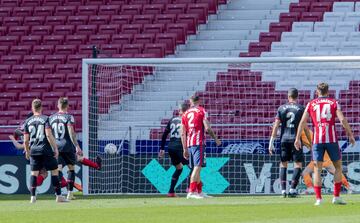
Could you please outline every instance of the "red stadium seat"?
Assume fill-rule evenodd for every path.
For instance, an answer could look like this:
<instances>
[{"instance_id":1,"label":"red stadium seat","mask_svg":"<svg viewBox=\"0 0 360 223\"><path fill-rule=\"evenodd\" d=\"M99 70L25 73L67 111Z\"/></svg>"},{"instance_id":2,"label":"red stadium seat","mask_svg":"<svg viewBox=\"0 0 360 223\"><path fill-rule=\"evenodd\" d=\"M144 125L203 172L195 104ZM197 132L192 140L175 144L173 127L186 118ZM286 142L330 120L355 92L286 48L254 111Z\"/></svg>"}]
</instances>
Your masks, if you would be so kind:
<instances>
[{"instance_id":1,"label":"red stadium seat","mask_svg":"<svg viewBox=\"0 0 360 223\"><path fill-rule=\"evenodd\" d=\"M66 60L66 55L46 55L45 58L45 63L48 64L64 64Z\"/></svg>"},{"instance_id":2,"label":"red stadium seat","mask_svg":"<svg viewBox=\"0 0 360 223\"><path fill-rule=\"evenodd\" d=\"M73 83L54 83L53 86L53 91L56 92L70 92L74 90L75 84Z\"/></svg>"},{"instance_id":3,"label":"red stadium seat","mask_svg":"<svg viewBox=\"0 0 360 223\"><path fill-rule=\"evenodd\" d=\"M86 3L90 5L105 5L107 2L107 0L87 0L87 2Z\"/></svg>"},{"instance_id":4,"label":"red stadium seat","mask_svg":"<svg viewBox=\"0 0 360 223\"><path fill-rule=\"evenodd\" d=\"M16 101L18 97L18 93L12 92L2 92L4 93L0 93L0 101L4 102L15 101Z\"/></svg>"},{"instance_id":5,"label":"red stadium seat","mask_svg":"<svg viewBox=\"0 0 360 223\"><path fill-rule=\"evenodd\" d=\"M79 7L78 5L77 14L80 15L97 15L98 7L97 5L80 5Z\"/></svg>"},{"instance_id":6,"label":"red stadium seat","mask_svg":"<svg viewBox=\"0 0 360 223\"><path fill-rule=\"evenodd\" d=\"M332 10L332 8L333 2L312 2L310 8L309 12L327 12Z\"/></svg>"},{"instance_id":7,"label":"red stadium seat","mask_svg":"<svg viewBox=\"0 0 360 223\"><path fill-rule=\"evenodd\" d=\"M50 25L63 25L65 24L67 20L67 16L46 16L45 23L45 24Z\"/></svg>"},{"instance_id":8,"label":"red stadium seat","mask_svg":"<svg viewBox=\"0 0 360 223\"><path fill-rule=\"evenodd\" d=\"M56 65L56 73L75 73L77 70L77 64L60 64Z\"/></svg>"},{"instance_id":9,"label":"red stadium seat","mask_svg":"<svg viewBox=\"0 0 360 223\"><path fill-rule=\"evenodd\" d=\"M172 3L172 0L152 0L152 3L155 4L168 4Z\"/></svg>"},{"instance_id":10,"label":"red stadium seat","mask_svg":"<svg viewBox=\"0 0 360 223\"><path fill-rule=\"evenodd\" d=\"M44 74L48 74L53 72L54 70L55 65L53 64L43 64L39 65L34 65L33 72L35 73Z\"/></svg>"},{"instance_id":11,"label":"red stadium seat","mask_svg":"<svg viewBox=\"0 0 360 223\"><path fill-rule=\"evenodd\" d=\"M100 5L99 10L99 15L117 15L120 10L120 5Z\"/></svg>"},{"instance_id":12,"label":"red stadium seat","mask_svg":"<svg viewBox=\"0 0 360 223\"><path fill-rule=\"evenodd\" d=\"M216 14L219 2L216 0L196 0L196 3L204 3L208 4L208 8L209 8L208 10L209 14Z\"/></svg>"},{"instance_id":13,"label":"red stadium seat","mask_svg":"<svg viewBox=\"0 0 360 223\"><path fill-rule=\"evenodd\" d=\"M58 74L53 74L45 75L44 80L45 83L59 83L64 82L65 78L65 74L61 73L56 73Z\"/></svg>"},{"instance_id":14,"label":"red stadium seat","mask_svg":"<svg viewBox=\"0 0 360 223\"><path fill-rule=\"evenodd\" d=\"M163 32L165 28L165 24L144 24L143 29L143 34L154 33L154 34L161 33Z\"/></svg>"},{"instance_id":15,"label":"red stadium seat","mask_svg":"<svg viewBox=\"0 0 360 223\"><path fill-rule=\"evenodd\" d=\"M164 4L148 4L150 5L145 5L143 6L143 10L142 14L147 15L145 14L150 14L155 15L162 14L163 11L165 7L164 8Z\"/></svg>"},{"instance_id":16,"label":"red stadium seat","mask_svg":"<svg viewBox=\"0 0 360 223\"><path fill-rule=\"evenodd\" d=\"M276 42L280 41L281 37L281 33L279 32L261 32L260 34L259 41L262 42Z\"/></svg>"},{"instance_id":17,"label":"red stadium seat","mask_svg":"<svg viewBox=\"0 0 360 223\"><path fill-rule=\"evenodd\" d=\"M79 15L75 16L68 16L67 19L67 25L86 25L88 23L89 17L86 15Z\"/></svg>"},{"instance_id":18,"label":"red stadium seat","mask_svg":"<svg viewBox=\"0 0 360 223\"><path fill-rule=\"evenodd\" d=\"M26 101L26 100L30 101L34 99L39 98L40 100L41 96L41 93L39 92L23 92L19 93L19 100Z\"/></svg>"},{"instance_id":19,"label":"red stadium seat","mask_svg":"<svg viewBox=\"0 0 360 223\"><path fill-rule=\"evenodd\" d=\"M152 0L131 0L131 4L140 4L145 5L146 4L150 4L150 1Z\"/></svg>"},{"instance_id":20,"label":"red stadium seat","mask_svg":"<svg viewBox=\"0 0 360 223\"><path fill-rule=\"evenodd\" d=\"M109 24L110 19L110 15L100 15L96 16L90 16L89 19L89 25L100 25Z\"/></svg>"},{"instance_id":21,"label":"red stadium seat","mask_svg":"<svg viewBox=\"0 0 360 223\"><path fill-rule=\"evenodd\" d=\"M44 0L43 2L43 6L56 6L61 5L63 4L63 0Z\"/></svg>"},{"instance_id":22,"label":"red stadium seat","mask_svg":"<svg viewBox=\"0 0 360 223\"><path fill-rule=\"evenodd\" d=\"M54 101L42 101L42 106L43 110L50 110L57 109L57 105L56 107L57 103Z\"/></svg>"},{"instance_id":23,"label":"red stadium seat","mask_svg":"<svg viewBox=\"0 0 360 223\"><path fill-rule=\"evenodd\" d=\"M31 29L31 35L50 35L52 32L52 26L48 25L44 25L40 26L32 26Z\"/></svg>"},{"instance_id":24,"label":"red stadium seat","mask_svg":"<svg viewBox=\"0 0 360 223\"><path fill-rule=\"evenodd\" d=\"M67 59L67 63L72 64L81 64L83 58L89 58L89 54L75 54L73 55L68 55Z\"/></svg>"},{"instance_id":25,"label":"red stadium seat","mask_svg":"<svg viewBox=\"0 0 360 223\"><path fill-rule=\"evenodd\" d=\"M23 63L26 64L42 64L44 60L44 55L25 55L23 59Z\"/></svg>"},{"instance_id":26,"label":"red stadium seat","mask_svg":"<svg viewBox=\"0 0 360 223\"><path fill-rule=\"evenodd\" d=\"M13 9L13 7L0 7L0 16L2 17L6 17L11 16Z\"/></svg>"},{"instance_id":27,"label":"red stadium seat","mask_svg":"<svg viewBox=\"0 0 360 223\"><path fill-rule=\"evenodd\" d=\"M54 53L57 54L67 55L74 54L77 50L77 46L75 45L56 45L55 48Z\"/></svg>"},{"instance_id":28,"label":"red stadium seat","mask_svg":"<svg viewBox=\"0 0 360 223\"><path fill-rule=\"evenodd\" d=\"M134 5L124 5L122 6L120 14L123 15L137 15L141 14L142 9L142 5L141 4L138 4Z\"/></svg>"},{"instance_id":29,"label":"red stadium seat","mask_svg":"<svg viewBox=\"0 0 360 223\"><path fill-rule=\"evenodd\" d=\"M129 3L129 0L109 0L109 5L121 5Z\"/></svg>"},{"instance_id":30,"label":"red stadium seat","mask_svg":"<svg viewBox=\"0 0 360 223\"><path fill-rule=\"evenodd\" d=\"M301 17L301 21L308 22L313 22L322 21L323 19L323 12L302 12Z\"/></svg>"},{"instance_id":31,"label":"red stadium seat","mask_svg":"<svg viewBox=\"0 0 360 223\"><path fill-rule=\"evenodd\" d=\"M249 45L249 52L261 52L270 51L271 43L272 42L251 42Z\"/></svg>"},{"instance_id":32,"label":"red stadium seat","mask_svg":"<svg viewBox=\"0 0 360 223\"><path fill-rule=\"evenodd\" d=\"M30 84L29 85L29 91L34 92L44 92L43 95L43 98L47 98L44 94L50 91L51 89L51 84L49 83L32 83Z\"/></svg>"},{"instance_id":33,"label":"red stadium seat","mask_svg":"<svg viewBox=\"0 0 360 223\"><path fill-rule=\"evenodd\" d=\"M10 73L11 69L11 65L6 65L0 64L0 74L6 74Z\"/></svg>"},{"instance_id":34,"label":"red stadium seat","mask_svg":"<svg viewBox=\"0 0 360 223\"><path fill-rule=\"evenodd\" d=\"M32 50L32 46L28 45L24 45L24 46L19 45L17 46L11 46L10 49L10 54L15 55L26 55L30 54L31 50Z\"/></svg>"},{"instance_id":35,"label":"red stadium seat","mask_svg":"<svg viewBox=\"0 0 360 223\"><path fill-rule=\"evenodd\" d=\"M13 16L11 17L4 17L2 23L2 25L9 26L9 27L12 26L21 26L23 23L24 17L17 17Z\"/></svg>"},{"instance_id":36,"label":"red stadium seat","mask_svg":"<svg viewBox=\"0 0 360 223\"><path fill-rule=\"evenodd\" d=\"M76 6L83 5L85 4L85 0L64 0L64 4L62 5L69 5Z\"/></svg>"},{"instance_id":37,"label":"red stadium seat","mask_svg":"<svg viewBox=\"0 0 360 223\"><path fill-rule=\"evenodd\" d=\"M79 45L78 52L81 54L88 54L88 55L92 54L93 50L93 45ZM71 56L70 54L69 56Z\"/></svg>"},{"instance_id":38,"label":"red stadium seat","mask_svg":"<svg viewBox=\"0 0 360 223\"><path fill-rule=\"evenodd\" d=\"M8 28L4 26L0 26L0 36L5 36L7 34Z\"/></svg>"},{"instance_id":39,"label":"red stadium seat","mask_svg":"<svg viewBox=\"0 0 360 223\"><path fill-rule=\"evenodd\" d=\"M112 54L118 54L120 53L122 48L122 44L102 44L100 48L100 52L103 54L111 55Z\"/></svg>"},{"instance_id":40,"label":"red stadium seat","mask_svg":"<svg viewBox=\"0 0 360 223\"><path fill-rule=\"evenodd\" d=\"M12 120L17 119L19 115L19 111L0 111L0 115L3 119L8 120ZM13 133L13 130L9 132L8 131L7 136Z\"/></svg>"},{"instance_id":41,"label":"red stadium seat","mask_svg":"<svg viewBox=\"0 0 360 223\"><path fill-rule=\"evenodd\" d=\"M154 19L154 15L134 15L132 22L132 24L150 24L152 23Z\"/></svg>"},{"instance_id":42,"label":"red stadium seat","mask_svg":"<svg viewBox=\"0 0 360 223\"><path fill-rule=\"evenodd\" d=\"M291 27L292 23L290 22L272 22L274 23L270 23L270 26L269 31L272 32L287 32L291 31Z\"/></svg>"},{"instance_id":43,"label":"red stadium seat","mask_svg":"<svg viewBox=\"0 0 360 223\"><path fill-rule=\"evenodd\" d=\"M124 44L122 48L122 52L120 53L125 54L138 54L142 53L143 49L143 44Z\"/></svg>"},{"instance_id":44,"label":"red stadium seat","mask_svg":"<svg viewBox=\"0 0 360 223\"><path fill-rule=\"evenodd\" d=\"M109 34L98 34L96 35L90 35L89 38L89 43L94 44L105 44L109 43L109 41L111 37L111 35Z\"/></svg>"},{"instance_id":45,"label":"red stadium seat","mask_svg":"<svg viewBox=\"0 0 360 223\"><path fill-rule=\"evenodd\" d=\"M63 92L44 92L43 94L43 98L44 98L49 101L56 101L61 97L65 96Z\"/></svg>"},{"instance_id":46,"label":"red stadium seat","mask_svg":"<svg viewBox=\"0 0 360 223\"><path fill-rule=\"evenodd\" d=\"M42 74L32 74L28 75L23 75L22 82L23 83L42 83L44 79L44 75Z\"/></svg>"},{"instance_id":47,"label":"red stadium seat","mask_svg":"<svg viewBox=\"0 0 360 223\"><path fill-rule=\"evenodd\" d=\"M21 80L21 74L4 74L0 75L1 84L2 83L19 83Z\"/></svg>"},{"instance_id":48,"label":"red stadium seat","mask_svg":"<svg viewBox=\"0 0 360 223\"><path fill-rule=\"evenodd\" d=\"M52 35L50 36L44 36L43 39L42 43L45 45L60 45L64 43L65 36L63 35Z\"/></svg>"},{"instance_id":49,"label":"red stadium seat","mask_svg":"<svg viewBox=\"0 0 360 223\"><path fill-rule=\"evenodd\" d=\"M112 15L111 18L110 24L130 24L132 20L133 16L131 15Z\"/></svg>"},{"instance_id":50,"label":"red stadium seat","mask_svg":"<svg viewBox=\"0 0 360 223\"><path fill-rule=\"evenodd\" d=\"M261 52L240 52L239 57L259 57L261 56Z\"/></svg>"},{"instance_id":51,"label":"red stadium seat","mask_svg":"<svg viewBox=\"0 0 360 223\"><path fill-rule=\"evenodd\" d=\"M208 14L209 7L208 4L204 3L197 3L195 4L189 4L187 8L187 13L193 14L197 14L199 16L198 19L199 23L203 24L206 23Z\"/></svg>"},{"instance_id":52,"label":"red stadium seat","mask_svg":"<svg viewBox=\"0 0 360 223\"><path fill-rule=\"evenodd\" d=\"M0 46L0 56L4 55L8 55L7 54L9 50L9 46Z\"/></svg>"},{"instance_id":53,"label":"red stadium seat","mask_svg":"<svg viewBox=\"0 0 360 223\"><path fill-rule=\"evenodd\" d=\"M177 34L173 33L158 33L160 34L156 34L155 41L157 43L165 43L166 45L166 54L174 54L174 52L176 44Z\"/></svg>"},{"instance_id":54,"label":"red stadium seat","mask_svg":"<svg viewBox=\"0 0 360 223\"><path fill-rule=\"evenodd\" d=\"M43 25L45 21L45 16L34 16L32 17L25 17L23 24L24 25L30 26L37 25Z\"/></svg>"},{"instance_id":55,"label":"red stadium seat","mask_svg":"<svg viewBox=\"0 0 360 223\"><path fill-rule=\"evenodd\" d=\"M80 101L81 103L82 97L82 92L67 92L66 95L66 97L68 97L70 101ZM80 77L81 79L81 74Z\"/></svg>"},{"instance_id":56,"label":"red stadium seat","mask_svg":"<svg viewBox=\"0 0 360 223\"><path fill-rule=\"evenodd\" d=\"M166 44L164 43L157 43L155 44L145 44L144 53L145 54L151 54L149 53L155 54L157 58L161 58L165 56L166 48Z\"/></svg>"},{"instance_id":57,"label":"red stadium seat","mask_svg":"<svg viewBox=\"0 0 360 223\"><path fill-rule=\"evenodd\" d=\"M41 36L24 36L20 37L20 39L19 44L24 45L38 45L40 44L42 39Z\"/></svg>"},{"instance_id":58,"label":"red stadium seat","mask_svg":"<svg viewBox=\"0 0 360 223\"><path fill-rule=\"evenodd\" d=\"M45 55L52 54L54 50L54 45L38 45L34 46L32 52L34 53L32 54L39 55Z\"/></svg>"},{"instance_id":59,"label":"red stadium seat","mask_svg":"<svg viewBox=\"0 0 360 223\"><path fill-rule=\"evenodd\" d=\"M289 7L289 11L292 12L305 12L309 11L310 7L310 2L301 2L299 3L290 3Z\"/></svg>"},{"instance_id":60,"label":"red stadium seat","mask_svg":"<svg viewBox=\"0 0 360 223\"><path fill-rule=\"evenodd\" d=\"M166 27L167 32L172 33L176 33L177 35L177 44L185 44L186 37L187 31L187 24L183 23L177 23L173 24L167 24L167 29Z\"/></svg>"},{"instance_id":61,"label":"red stadium seat","mask_svg":"<svg viewBox=\"0 0 360 223\"><path fill-rule=\"evenodd\" d=\"M56 35L70 35L74 33L75 27L74 25L58 25L54 26L53 34ZM82 26L83 25L79 25L78 27L77 25L77 28ZM79 33L78 32L76 33L81 34L83 33Z\"/></svg>"},{"instance_id":62,"label":"red stadium seat","mask_svg":"<svg viewBox=\"0 0 360 223\"><path fill-rule=\"evenodd\" d=\"M187 6L187 4L183 3L185 4L167 4L165 7L164 13L167 14L180 14L185 13Z\"/></svg>"},{"instance_id":63,"label":"red stadium seat","mask_svg":"<svg viewBox=\"0 0 360 223\"><path fill-rule=\"evenodd\" d=\"M24 17L28 16L32 16L33 12L33 7L14 7L13 10L12 16L20 16Z\"/></svg>"},{"instance_id":64,"label":"red stadium seat","mask_svg":"<svg viewBox=\"0 0 360 223\"><path fill-rule=\"evenodd\" d=\"M8 102L8 110L18 111L23 110L30 110L31 106L30 107L30 102L28 101L19 101L15 102ZM8 122L13 124L13 122L10 121Z\"/></svg>"},{"instance_id":65,"label":"red stadium seat","mask_svg":"<svg viewBox=\"0 0 360 223\"><path fill-rule=\"evenodd\" d=\"M9 27L8 31L8 35L13 36L20 36L27 35L29 31L29 26L12 26L10 27Z\"/></svg>"},{"instance_id":66,"label":"red stadium seat","mask_svg":"<svg viewBox=\"0 0 360 223\"><path fill-rule=\"evenodd\" d=\"M139 43L144 43L142 44L149 43L153 43L155 38L155 34L136 34L135 33L133 42L134 44Z\"/></svg>"},{"instance_id":67,"label":"red stadium seat","mask_svg":"<svg viewBox=\"0 0 360 223\"><path fill-rule=\"evenodd\" d=\"M70 73L68 74L67 74L66 78L66 82L75 83L81 83L82 79L82 74L80 73Z\"/></svg>"},{"instance_id":68,"label":"red stadium seat","mask_svg":"<svg viewBox=\"0 0 360 223\"><path fill-rule=\"evenodd\" d=\"M22 92L26 92L28 89L28 84L24 83L9 83L5 85L5 91L8 92L15 92L17 93Z\"/></svg>"},{"instance_id":69,"label":"red stadium seat","mask_svg":"<svg viewBox=\"0 0 360 223\"><path fill-rule=\"evenodd\" d=\"M163 24L175 23L177 14L158 14L160 15L156 15L155 18L154 23Z\"/></svg>"},{"instance_id":70,"label":"red stadium seat","mask_svg":"<svg viewBox=\"0 0 360 223\"><path fill-rule=\"evenodd\" d=\"M20 55L5 55L7 56L2 56L0 60L1 63L4 64L13 65L20 64L22 60L22 56Z\"/></svg>"},{"instance_id":71,"label":"red stadium seat","mask_svg":"<svg viewBox=\"0 0 360 223\"><path fill-rule=\"evenodd\" d=\"M121 33L124 34L136 34L141 33L142 29L143 29L143 25L141 24L125 24L123 25L122 25L121 29Z\"/></svg>"},{"instance_id":72,"label":"red stadium seat","mask_svg":"<svg viewBox=\"0 0 360 223\"><path fill-rule=\"evenodd\" d=\"M121 25L119 24L114 24L112 25L99 25L99 29L98 33L105 34L115 34L119 33L119 32L121 29Z\"/></svg>"},{"instance_id":73,"label":"red stadium seat","mask_svg":"<svg viewBox=\"0 0 360 223\"><path fill-rule=\"evenodd\" d=\"M198 14L179 14L177 17L177 22L180 23L186 23L188 26L188 35L196 34L197 27L198 23Z\"/></svg>"},{"instance_id":74,"label":"red stadium seat","mask_svg":"<svg viewBox=\"0 0 360 223\"><path fill-rule=\"evenodd\" d=\"M75 15L76 9L78 7L70 5L65 5L67 6L58 6L55 8L55 12L54 15L58 15L59 16L63 15L64 16L68 16Z\"/></svg>"},{"instance_id":75,"label":"red stadium seat","mask_svg":"<svg viewBox=\"0 0 360 223\"><path fill-rule=\"evenodd\" d=\"M86 43L88 39L87 35L67 35L65 38L65 44L70 45L77 45L84 44Z\"/></svg>"},{"instance_id":76,"label":"red stadium seat","mask_svg":"<svg viewBox=\"0 0 360 223\"><path fill-rule=\"evenodd\" d=\"M21 6L36 6L41 5L42 1L43 0L22 0L22 2Z\"/></svg>"},{"instance_id":77,"label":"red stadium seat","mask_svg":"<svg viewBox=\"0 0 360 223\"><path fill-rule=\"evenodd\" d=\"M130 44L133 38L133 34L119 34L115 35L112 35L111 42L111 43L116 44Z\"/></svg>"},{"instance_id":78,"label":"red stadium seat","mask_svg":"<svg viewBox=\"0 0 360 223\"><path fill-rule=\"evenodd\" d=\"M51 16L53 15L55 10L55 6L38 6L34 8L34 11L33 16Z\"/></svg>"},{"instance_id":79,"label":"red stadium seat","mask_svg":"<svg viewBox=\"0 0 360 223\"><path fill-rule=\"evenodd\" d=\"M4 45L9 46L16 45L18 43L19 39L19 37L17 36L0 36L0 45Z\"/></svg>"},{"instance_id":80,"label":"red stadium seat","mask_svg":"<svg viewBox=\"0 0 360 223\"><path fill-rule=\"evenodd\" d=\"M89 35L97 33L97 25L79 25L77 26L76 27L76 34L80 34Z\"/></svg>"}]
</instances>

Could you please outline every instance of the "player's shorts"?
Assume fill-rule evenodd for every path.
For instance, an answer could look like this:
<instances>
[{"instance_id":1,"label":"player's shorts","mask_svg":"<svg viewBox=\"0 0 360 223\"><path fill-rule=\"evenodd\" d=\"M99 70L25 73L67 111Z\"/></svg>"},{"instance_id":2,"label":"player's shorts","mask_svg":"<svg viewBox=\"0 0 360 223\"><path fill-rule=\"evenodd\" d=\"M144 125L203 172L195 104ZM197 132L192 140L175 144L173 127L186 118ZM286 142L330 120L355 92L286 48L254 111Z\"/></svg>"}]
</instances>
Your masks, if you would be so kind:
<instances>
[{"instance_id":1,"label":"player's shorts","mask_svg":"<svg viewBox=\"0 0 360 223\"><path fill-rule=\"evenodd\" d=\"M324 160L324 154L326 150L331 160L332 161L336 161L341 160L342 157L340 148L338 144L336 143L326 143L322 144L314 144L312 150L312 159L315 161L319 161L323 162Z\"/></svg>"},{"instance_id":2,"label":"player's shorts","mask_svg":"<svg viewBox=\"0 0 360 223\"><path fill-rule=\"evenodd\" d=\"M281 162L286 162L290 161L299 162L303 162L304 160L304 156L303 151L302 149L298 150L297 151L294 145L294 142L282 142L281 145L281 155L280 153Z\"/></svg>"},{"instance_id":3,"label":"player's shorts","mask_svg":"<svg viewBox=\"0 0 360 223\"><path fill-rule=\"evenodd\" d=\"M55 157L51 156L39 155L33 155L35 156L30 156L30 161L31 171L39 171L43 169L44 168L48 171L50 171L58 169L58 163Z\"/></svg>"},{"instance_id":4,"label":"player's shorts","mask_svg":"<svg viewBox=\"0 0 360 223\"><path fill-rule=\"evenodd\" d=\"M190 168L192 168L196 166L205 167L206 165L205 148L203 147L197 146L193 146L188 148L189 154L189 164Z\"/></svg>"},{"instance_id":5,"label":"player's shorts","mask_svg":"<svg viewBox=\"0 0 360 223\"><path fill-rule=\"evenodd\" d=\"M189 161L184 158L183 154L183 150L181 149L182 150L176 149L177 150L173 149L169 149L169 151L168 151L171 161L172 165L176 166L181 163L184 165L188 165L189 163Z\"/></svg>"},{"instance_id":6,"label":"player's shorts","mask_svg":"<svg viewBox=\"0 0 360 223\"><path fill-rule=\"evenodd\" d=\"M62 165L75 165L76 161L76 154L73 152L59 152L58 163Z\"/></svg>"}]
</instances>

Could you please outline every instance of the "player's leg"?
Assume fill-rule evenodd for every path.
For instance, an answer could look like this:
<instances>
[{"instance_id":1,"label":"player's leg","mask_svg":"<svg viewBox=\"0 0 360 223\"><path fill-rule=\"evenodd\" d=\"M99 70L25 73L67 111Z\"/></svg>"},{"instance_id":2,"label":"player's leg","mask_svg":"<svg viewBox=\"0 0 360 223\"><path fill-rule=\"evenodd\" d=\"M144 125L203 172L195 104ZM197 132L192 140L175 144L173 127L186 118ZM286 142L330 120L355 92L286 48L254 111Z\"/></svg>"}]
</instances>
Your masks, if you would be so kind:
<instances>
[{"instance_id":1,"label":"player's leg","mask_svg":"<svg viewBox=\"0 0 360 223\"><path fill-rule=\"evenodd\" d=\"M87 158L86 157L77 155L77 161L81 163L83 165L88 166L97 170L100 170L102 165L102 160L100 156L98 156L96 157L96 161L94 162Z\"/></svg>"},{"instance_id":2,"label":"player's leg","mask_svg":"<svg viewBox=\"0 0 360 223\"><path fill-rule=\"evenodd\" d=\"M335 168L331 161L327 162L324 162L323 167L324 168L331 174L334 175L335 173ZM341 177L342 175L341 181L343 186L347 189L348 193L352 193L352 191L350 187L350 185L346 178L344 174L342 172Z\"/></svg>"},{"instance_id":3,"label":"player's leg","mask_svg":"<svg viewBox=\"0 0 360 223\"><path fill-rule=\"evenodd\" d=\"M283 197L286 197L287 195L286 191L287 185L287 171L288 161L292 160L291 159L291 151L288 146L287 143L281 143L281 148L280 161L281 159L280 166L280 180L282 193Z\"/></svg>"},{"instance_id":4,"label":"player's leg","mask_svg":"<svg viewBox=\"0 0 360 223\"><path fill-rule=\"evenodd\" d=\"M176 197L175 191L175 187L181 174L183 170L183 166L182 161L184 159L183 156L182 151L180 150L169 149L169 155L171 159L172 165L174 165L176 169L175 170L172 176L171 181L170 188L168 193L168 197Z\"/></svg>"},{"instance_id":5,"label":"player's leg","mask_svg":"<svg viewBox=\"0 0 360 223\"><path fill-rule=\"evenodd\" d=\"M45 165L46 169L51 171L51 181L55 191L56 197L56 202L66 202L67 200L62 196L61 195L61 187L59 179L59 168L57 160L53 157L47 157L47 159Z\"/></svg>"},{"instance_id":6,"label":"player's leg","mask_svg":"<svg viewBox=\"0 0 360 223\"><path fill-rule=\"evenodd\" d=\"M303 176L304 183L307 189L306 188L305 194L307 194L314 193L313 182L311 174L313 174L314 170L314 164L312 160L305 168L302 173L302 178Z\"/></svg>"},{"instance_id":7,"label":"player's leg","mask_svg":"<svg viewBox=\"0 0 360 223\"><path fill-rule=\"evenodd\" d=\"M72 200L76 198L73 196L73 192L75 177L75 170L76 156L75 152L66 152L68 153L64 153L62 157L63 157L65 163L68 167L68 171L67 188L68 192L67 197L68 200Z\"/></svg>"},{"instance_id":8,"label":"player's leg","mask_svg":"<svg viewBox=\"0 0 360 223\"><path fill-rule=\"evenodd\" d=\"M314 144L312 151L312 156L314 163L314 189L316 197L316 201L315 205L320 205L322 202L321 190L322 186L321 172L322 172L323 161L325 149L323 144Z\"/></svg>"},{"instance_id":9,"label":"player's leg","mask_svg":"<svg viewBox=\"0 0 360 223\"><path fill-rule=\"evenodd\" d=\"M42 168L39 172L39 174L37 178L37 186L41 186L42 185L44 180L47 178L48 174L49 173L45 170L47 169Z\"/></svg>"},{"instance_id":10,"label":"player's leg","mask_svg":"<svg viewBox=\"0 0 360 223\"><path fill-rule=\"evenodd\" d=\"M39 172L43 167L43 160L42 156L31 156L30 159L31 170L30 185L30 192L31 196L30 203L35 203L36 201L36 194L37 182L37 178L39 174Z\"/></svg>"},{"instance_id":11,"label":"player's leg","mask_svg":"<svg viewBox=\"0 0 360 223\"><path fill-rule=\"evenodd\" d=\"M63 188L67 187L68 185L68 183L66 179L64 178L63 173L63 166L67 165L63 157L64 155L65 154L61 152L59 153L58 162L58 171L59 169L58 176L60 184L60 187Z\"/></svg>"},{"instance_id":12,"label":"player's leg","mask_svg":"<svg viewBox=\"0 0 360 223\"><path fill-rule=\"evenodd\" d=\"M304 161L304 157L302 149L298 150L297 151L293 143L290 145L293 147L292 150L293 157L292 159L294 162L294 168L291 185L289 193L290 198L291 197L296 197L298 194L296 189L301 175L302 168L302 164Z\"/></svg>"},{"instance_id":13,"label":"player's leg","mask_svg":"<svg viewBox=\"0 0 360 223\"><path fill-rule=\"evenodd\" d=\"M187 196L187 198L193 198L198 199L203 198L198 195L198 184L200 184L201 183L200 178L200 173L202 166L202 159L199 146L194 146L189 148L190 161L191 167L193 170L191 176L190 183L190 187L189 192Z\"/></svg>"}]
</instances>

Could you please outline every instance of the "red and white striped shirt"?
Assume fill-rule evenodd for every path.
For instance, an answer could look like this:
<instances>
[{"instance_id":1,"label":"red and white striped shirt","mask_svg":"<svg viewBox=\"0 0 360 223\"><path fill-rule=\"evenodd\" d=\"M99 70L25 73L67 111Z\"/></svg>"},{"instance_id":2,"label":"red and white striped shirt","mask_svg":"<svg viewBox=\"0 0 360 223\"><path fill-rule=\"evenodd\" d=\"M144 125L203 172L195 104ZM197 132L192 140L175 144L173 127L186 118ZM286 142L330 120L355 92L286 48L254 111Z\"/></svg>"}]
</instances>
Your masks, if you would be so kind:
<instances>
[{"instance_id":1,"label":"red and white striped shirt","mask_svg":"<svg viewBox=\"0 0 360 223\"><path fill-rule=\"evenodd\" d=\"M205 140L204 127L203 121L208 118L205 109L202 107L198 106L188 109L182 116L182 123L185 128L185 129L187 136L187 148L191 147L192 146L199 146L203 145Z\"/></svg>"},{"instance_id":2,"label":"red and white striped shirt","mask_svg":"<svg viewBox=\"0 0 360 223\"><path fill-rule=\"evenodd\" d=\"M315 99L308 103L305 111L310 115L314 127L313 140L313 144L337 143L337 137L335 128L336 110L340 110L340 106L336 100L331 98L325 97L320 97Z\"/></svg>"}]
</instances>

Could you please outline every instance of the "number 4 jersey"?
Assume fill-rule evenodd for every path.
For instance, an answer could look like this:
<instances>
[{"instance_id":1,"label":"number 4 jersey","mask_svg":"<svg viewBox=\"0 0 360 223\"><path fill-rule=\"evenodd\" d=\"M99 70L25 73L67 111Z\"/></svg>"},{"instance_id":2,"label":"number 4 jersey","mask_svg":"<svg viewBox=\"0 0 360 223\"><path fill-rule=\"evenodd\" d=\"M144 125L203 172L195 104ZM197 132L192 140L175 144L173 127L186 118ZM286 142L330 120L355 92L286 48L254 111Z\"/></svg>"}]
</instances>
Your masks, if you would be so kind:
<instances>
[{"instance_id":1,"label":"number 4 jersey","mask_svg":"<svg viewBox=\"0 0 360 223\"><path fill-rule=\"evenodd\" d=\"M295 103L291 103L289 102L279 107L278 110L276 118L277 119L281 121L281 142L294 142L296 138L296 135L298 127L305 109L302 105Z\"/></svg>"},{"instance_id":2,"label":"number 4 jersey","mask_svg":"<svg viewBox=\"0 0 360 223\"><path fill-rule=\"evenodd\" d=\"M337 143L337 138L335 129L335 125L336 111L340 110L340 106L336 100L331 98L325 97L320 97L315 99L308 103L305 111L310 115L314 127L313 144L332 143Z\"/></svg>"},{"instance_id":3,"label":"number 4 jersey","mask_svg":"<svg viewBox=\"0 0 360 223\"><path fill-rule=\"evenodd\" d=\"M30 153L32 156L41 155L53 156L54 154L52 149L47 139L45 131L46 128L49 128L49 120L48 116L44 115L34 115L26 120L24 124L24 134L29 134L30 140Z\"/></svg>"},{"instance_id":4,"label":"number 4 jersey","mask_svg":"<svg viewBox=\"0 0 360 223\"><path fill-rule=\"evenodd\" d=\"M58 112L49 117L49 122L52 129L53 134L56 140L56 144L58 145L59 152L74 152L75 148L70 137L69 131L68 130L68 126L70 125L74 125L74 117L71 115L66 113Z\"/></svg>"}]
</instances>

